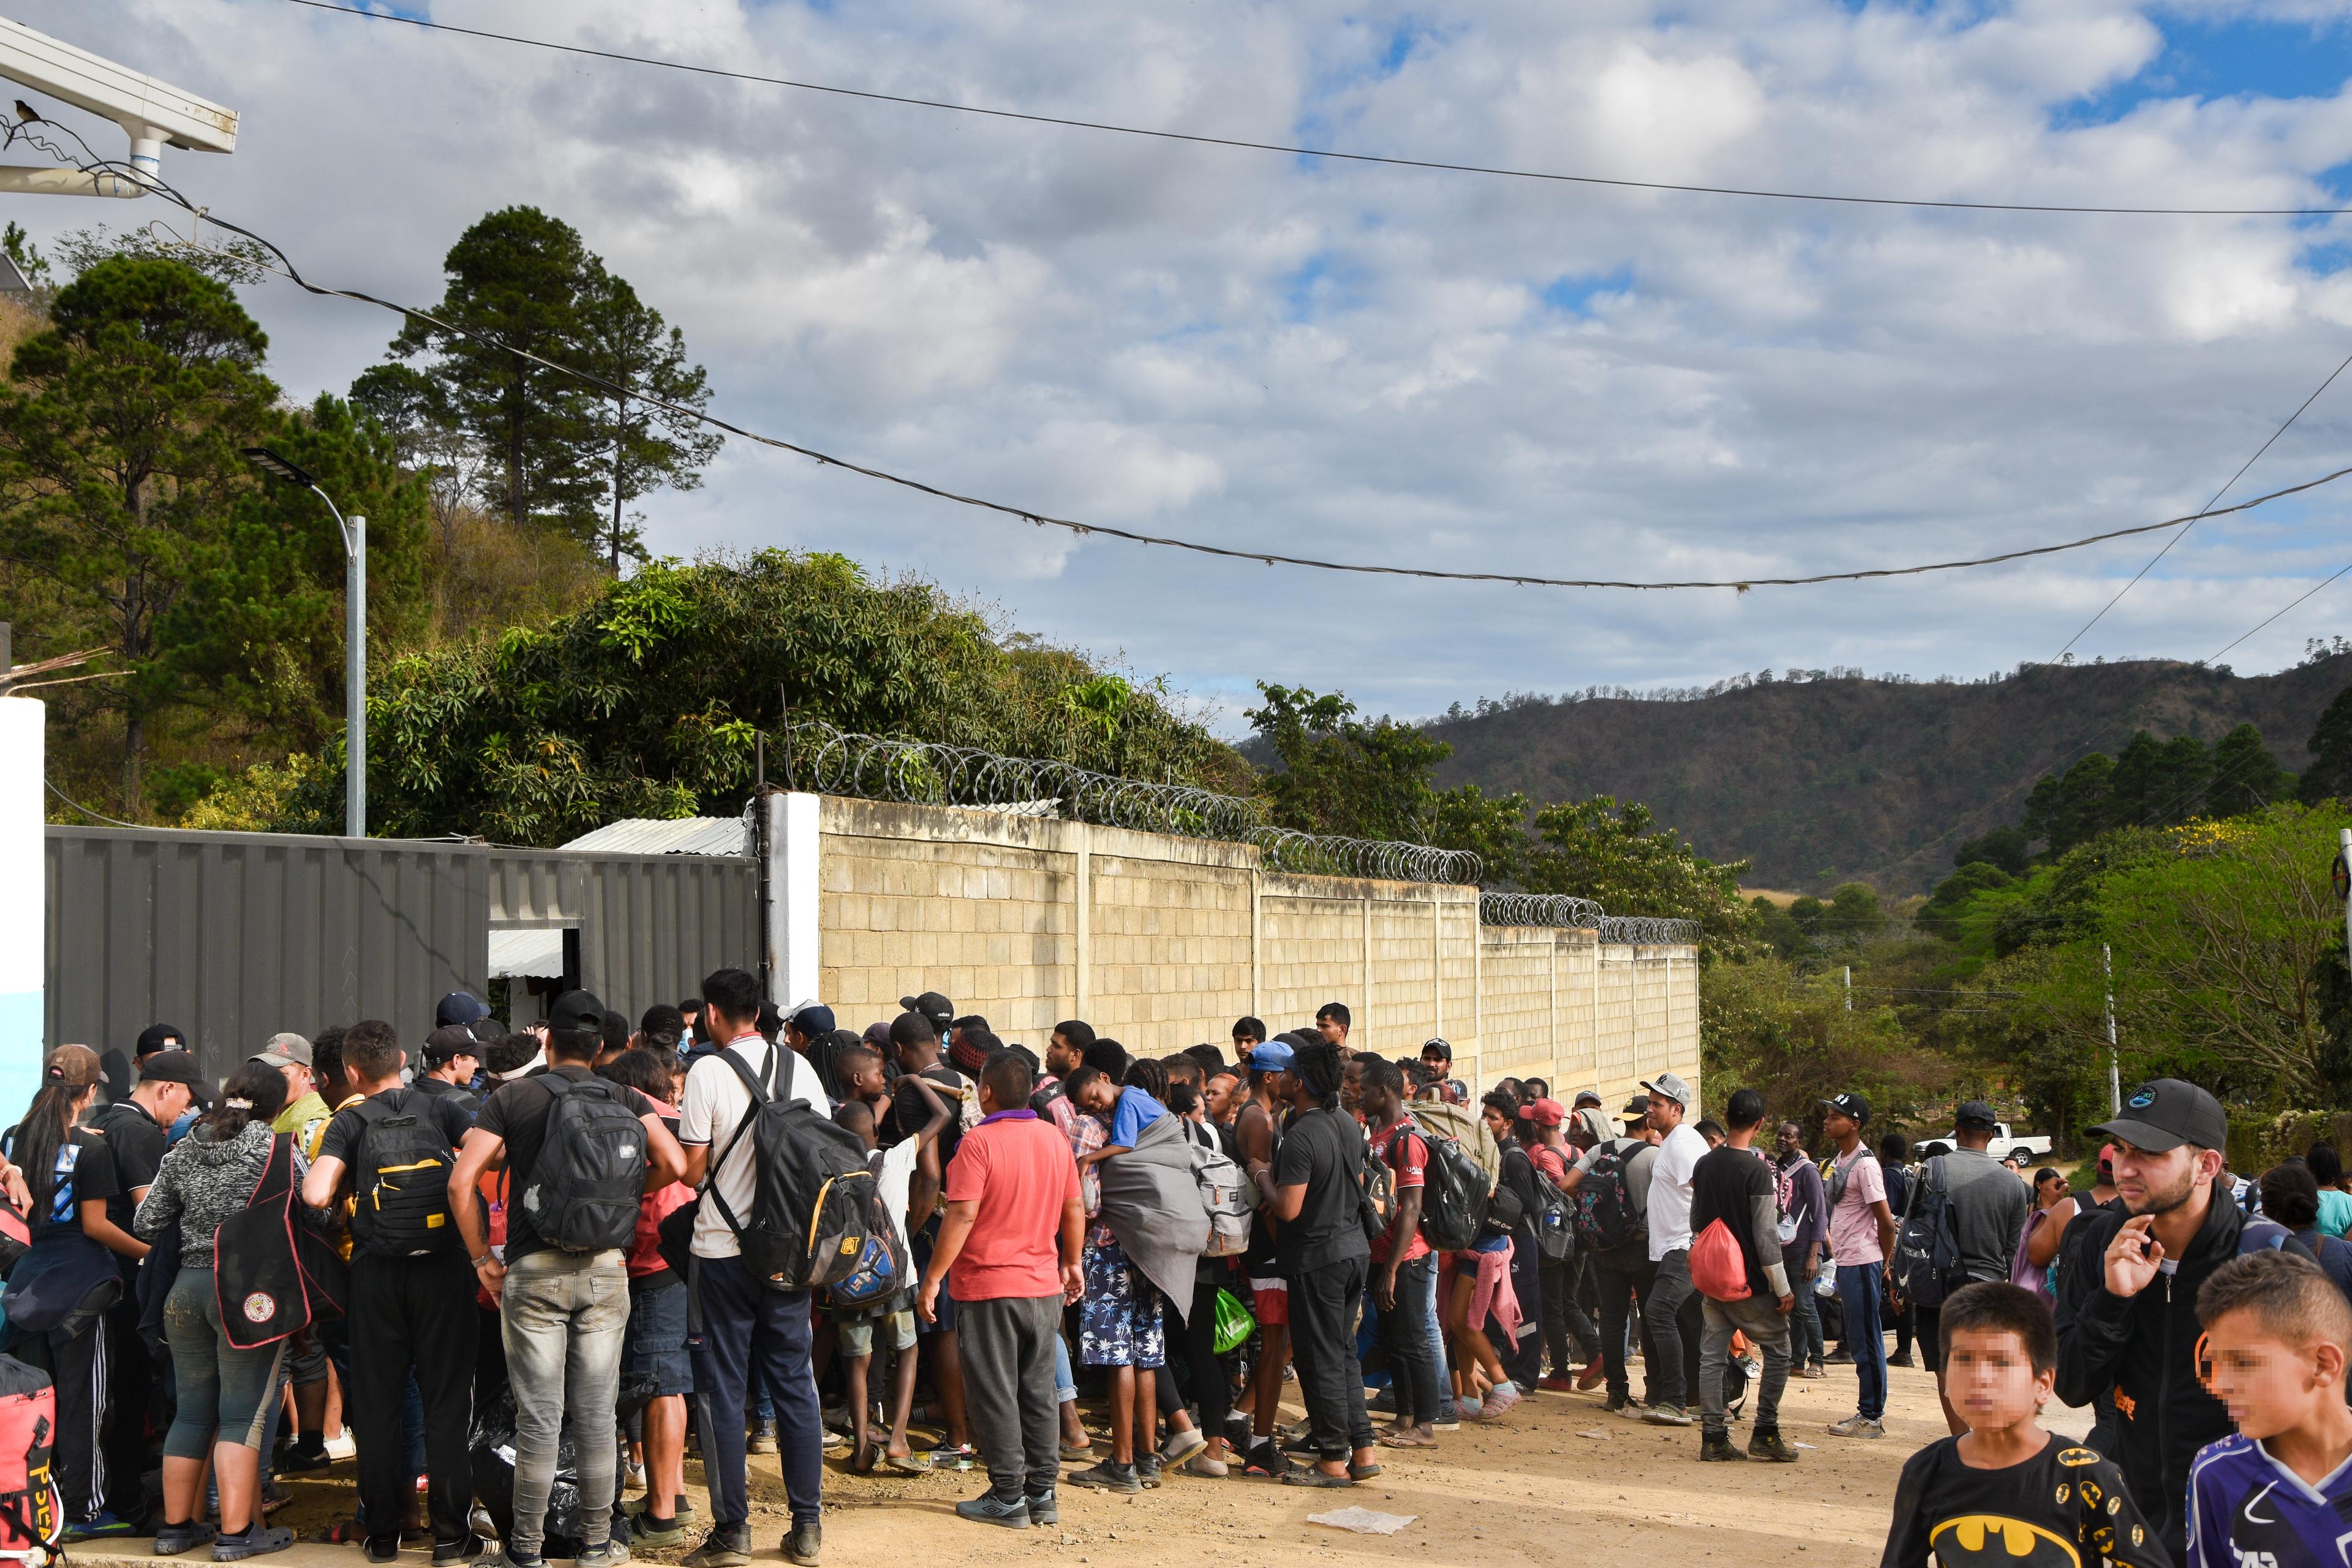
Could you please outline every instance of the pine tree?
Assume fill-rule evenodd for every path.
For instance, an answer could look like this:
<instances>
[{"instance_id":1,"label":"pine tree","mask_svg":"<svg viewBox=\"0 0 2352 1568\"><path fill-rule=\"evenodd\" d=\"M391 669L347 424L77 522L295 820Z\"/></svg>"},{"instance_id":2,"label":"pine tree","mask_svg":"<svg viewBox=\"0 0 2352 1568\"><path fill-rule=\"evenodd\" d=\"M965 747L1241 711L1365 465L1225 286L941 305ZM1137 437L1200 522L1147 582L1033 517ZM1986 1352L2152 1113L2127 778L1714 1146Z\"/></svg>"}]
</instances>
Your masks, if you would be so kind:
<instances>
[{"instance_id":1,"label":"pine tree","mask_svg":"<svg viewBox=\"0 0 2352 1568\"><path fill-rule=\"evenodd\" d=\"M682 333L638 297L632 286L592 259L591 278L583 300L590 368L604 379L640 394L635 398L604 394L585 413L590 447L598 453L607 499L601 540L616 577L625 557L646 558L636 530L625 521L626 504L656 489L692 489L700 484L699 470L715 457L722 441L719 433L684 411L706 407L709 395L704 368L689 363Z\"/></svg>"},{"instance_id":2,"label":"pine tree","mask_svg":"<svg viewBox=\"0 0 2352 1568\"><path fill-rule=\"evenodd\" d=\"M2257 728L2249 723L2239 725L2225 735L2212 752L2213 777L2206 796L2206 814L2215 817L2227 817L2252 814L2292 794L2293 781L2266 747Z\"/></svg>"},{"instance_id":3,"label":"pine tree","mask_svg":"<svg viewBox=\"0 0 2352 1568\"><path fill-rule=\"evenodd\" d=\"M2314 762L2299 780L2298 795L2305 804L2316 804L2329 798L2352 795L2352 686L2338 693L2321 715L2306 745Z\"/></svg>"}]
</instances>

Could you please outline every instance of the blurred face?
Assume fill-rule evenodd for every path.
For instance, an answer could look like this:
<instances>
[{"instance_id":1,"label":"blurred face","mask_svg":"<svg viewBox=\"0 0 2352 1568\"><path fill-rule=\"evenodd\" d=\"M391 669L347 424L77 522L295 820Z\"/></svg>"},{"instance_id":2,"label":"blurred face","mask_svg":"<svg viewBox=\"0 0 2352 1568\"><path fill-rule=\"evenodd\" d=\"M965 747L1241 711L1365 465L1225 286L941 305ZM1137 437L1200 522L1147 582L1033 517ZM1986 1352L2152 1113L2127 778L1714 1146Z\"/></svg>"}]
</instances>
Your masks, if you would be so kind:
<instances>
[{"instance_id":1,"label":"blurred face","mask_svg":"<svg viewBox=\"0 0 2352 1568\"><path fill-rule=\"evenodd\" d=\"M1115 1108L1119 1090L1107 1077L1097 1076L1084 1086L1076 1097L1081 1109L1090 1113L1100 1115L1111 1112Z\"/></svg>"},{"instance_id":2,"label":"blurred face","mask_svg":"<svg viewBox=\"0 0 2352 1568\"><path fill-rule=\"evenodd\" d=\"M2113 1163L2115 1184L2130 1215L2164 1214L2189 1203L2198 1189L2218 1176L2222 1162L2221 1153L2184 1144L2163 1153L2154 1153L2126 1142L2118 1142Z\"/></svg>"},{"instance_id":3,"label":"blurred face","mask_svg":"<svg viewBox=\"0 0 2352 1568\"><path fill-rule=\"evenodd\" d=\"M2343 1348L2321 1341L2298 1348L2275 1337L2249 1309L2224 1313L2206 1333L2210 1363L2210 1391L2228 1406L2231 1419L2248 1438L2265 1439L2305 1423L2322 1394L2338 1397L2346 1362Z\"/></svg>"},{"instance_id":4,"label":"blurred face","mask_svg":"<svg viewBox=\"0 0 2352 1568\"><path fill-rule=\"evenodd\" d=\"M883 1064L877 1057L861 1056L855 1058L848 1080L853 1096L861 1100L873 1101L884 1098L887 1091L887 1081Z\"/></svg>"},{"instance_id":5,"label":"blurred face","mask_svg":"<svg viewBox=\"0 0 2352 1568\"><path fill-rule=\"evenodd\" d=\"M1233 1073L1220 1073L1211 1078L1202 1089L1202 1102L1209 1119L1220 1121L1230 1120L1236 1107L1240 1089L1240 1079Z\"/></svg>"},{"instance_id":6,"label":"blurred face","mask_svg":"<svg viewBox=\"0 0 2352 1568\"><path fill-rule=\"evenodd\" d=\"M1362 1076L1363 1063L1351 1059L1344 1066L1340 1097L1342 1108L1351 1113L1360 1113L1363 1108L1362 1094Z\"/></svg>"},{"instance_id":7,"label":"blurred face","mask_svg":"<svg viewBox=\"0 0 2352 1568\"><path fill-rule=\"evenodd\" d=\"M2013 1331L1962 1330L1954 1332L1944 1356L1947 1395L1972 1428L2008 1428L2033 1419L2042 1404L2052 1395L2054 1370L2035 1373L2021 1337Z\"/></svg>"}]
</instances>

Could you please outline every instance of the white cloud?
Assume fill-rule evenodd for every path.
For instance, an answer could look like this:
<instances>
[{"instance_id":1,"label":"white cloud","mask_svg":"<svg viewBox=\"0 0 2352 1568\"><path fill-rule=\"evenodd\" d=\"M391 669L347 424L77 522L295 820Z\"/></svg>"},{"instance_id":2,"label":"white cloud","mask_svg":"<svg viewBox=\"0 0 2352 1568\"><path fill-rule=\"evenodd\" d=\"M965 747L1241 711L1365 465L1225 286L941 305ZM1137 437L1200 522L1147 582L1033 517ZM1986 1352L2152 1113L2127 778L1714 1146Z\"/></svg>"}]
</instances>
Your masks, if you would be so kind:
<instances>
[{"instance_id":1,"label":"white cloud","mask_svg":"<svg viewBox=\"0 0 2352 1568\"><path fill-rule=\"evenodd\" d=\"M278 238L315 276L407 300L437 298L441 253L484 210L530 202L563 216L685 331L730 419L960 489L1098 521L1327 558L1574 575L1769 576L1947 558L2154 520L2198 507L2351 347L2352 272L2332 273L2345 222L1961 214L1671 195L1327 163L997 121L617 65L302 11L273 0L20 0L11 15L244 110L240 152L166 163L194 197ZM2180 8L2093 0L1853 9L1828 0L1487 5L1439 26L1397 3L1078 6L1028 0L656 5L606 0L438 0L444 21L878 90L1265 140L1635 178L1983 200L2273 206L2312 205L2352 153L2352 94L2274 99L2247 81L2150 91ZM1256 678L1345 689L1370 710L1424 713L1486 692L1696 681L1769 665L1974 674L2052 654L2153 551L2140 541L1990 572L1741 596L1580 595L1278 572L1047 532L735 444L700 492L646 503L659 548L794 543L931 574L1036 632L1170 673L1234 725ZM2352 503L2324 493L2279 514L2203 525L2077 651L2204 657L2337 565ZM382 351L392 319L274 287L251 293L289 391L339 388ZM2233 496L2333 468L2352 431L2352 384L2321 400ZM2352 619L2352 578L2229 656L2241 670L2275 666ZM155 212L16 197L8 214L41 234ZM2263 15L2321 25L2336 8L2278 0Z\"/></svg>"}]
</instances>

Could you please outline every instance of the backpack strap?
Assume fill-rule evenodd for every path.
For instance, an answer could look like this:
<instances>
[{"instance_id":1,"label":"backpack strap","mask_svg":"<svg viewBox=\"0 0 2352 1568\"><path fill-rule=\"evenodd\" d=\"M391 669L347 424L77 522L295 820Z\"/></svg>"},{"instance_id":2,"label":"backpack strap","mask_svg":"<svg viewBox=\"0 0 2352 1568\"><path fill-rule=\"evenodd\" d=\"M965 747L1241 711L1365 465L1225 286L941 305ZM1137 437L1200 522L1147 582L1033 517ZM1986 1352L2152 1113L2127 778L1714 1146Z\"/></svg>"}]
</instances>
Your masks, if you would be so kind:
<instances>
[{"instance_id":1,"label":"backpack strap","mask_svg":"<svg viewBox=\"0 0 2352 1568\"><path fill-rule=\"evenodd\" d=\"M730 1045L716 1053L740 1079L751 1100L742 1119L720 1154L708 1167L699 1194L711 1199L740 1246L744 1229L722 1194L716 1188L716 1177L754 1124L761 1106L773 1097L768 1079L772 1078L778 1047L772 1046L764 1074L754 1074L748 1064Z\"/></svg>"}]
</instances>

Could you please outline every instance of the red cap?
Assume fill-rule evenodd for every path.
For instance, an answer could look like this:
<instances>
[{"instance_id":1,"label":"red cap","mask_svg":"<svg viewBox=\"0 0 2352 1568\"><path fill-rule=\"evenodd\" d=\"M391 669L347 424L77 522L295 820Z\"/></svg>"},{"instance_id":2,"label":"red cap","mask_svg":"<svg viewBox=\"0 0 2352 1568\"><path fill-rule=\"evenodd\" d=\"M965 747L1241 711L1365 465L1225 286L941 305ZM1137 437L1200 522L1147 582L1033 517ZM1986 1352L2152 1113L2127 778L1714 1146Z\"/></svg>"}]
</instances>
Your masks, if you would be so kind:
<instances>
[{"instance_id":1,"label":"red cap","mask_svg":"<svg viewBox=\"0 0 2352 1568\"><path fill-rule=\"evenodd\" d=\"M1520 1119L1532 1121L1539 1126L1553 1127L1561 1125L1567 1112L1557 1100L1547 1097L1540 1098L1519 1108L1518 1115Z\"/></svg>"}]
</instances>

